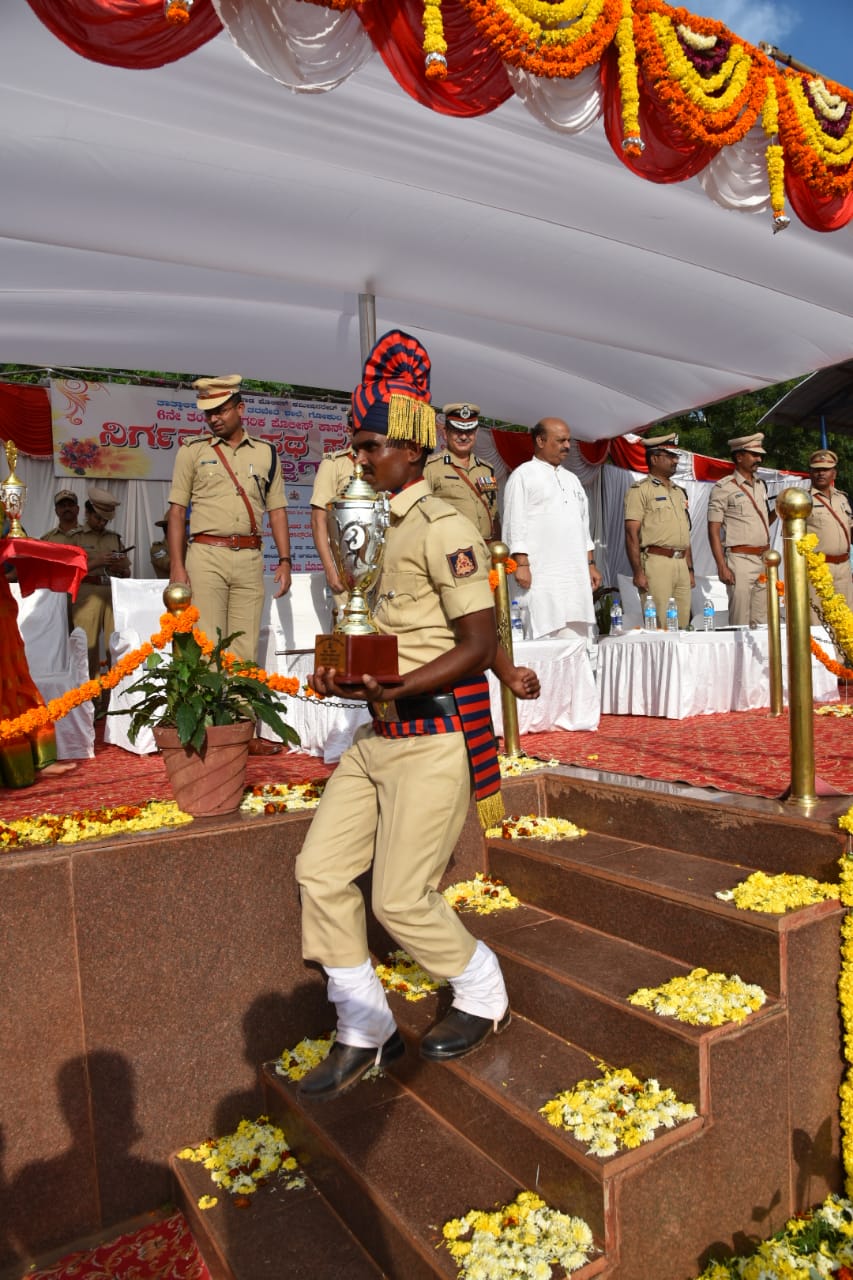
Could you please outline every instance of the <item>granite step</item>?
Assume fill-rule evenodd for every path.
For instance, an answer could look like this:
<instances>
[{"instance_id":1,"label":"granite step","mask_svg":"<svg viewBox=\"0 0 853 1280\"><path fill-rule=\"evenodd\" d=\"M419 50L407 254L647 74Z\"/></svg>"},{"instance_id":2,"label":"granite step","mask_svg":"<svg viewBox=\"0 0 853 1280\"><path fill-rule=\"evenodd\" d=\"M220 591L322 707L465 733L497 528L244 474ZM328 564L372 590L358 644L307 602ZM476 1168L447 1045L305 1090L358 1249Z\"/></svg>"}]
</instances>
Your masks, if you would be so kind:
<instances>
[{"instance_id":1,"label":"granite step","mask_svg":"<svg viewBox=\"0 0 853 1280\"><path fill-rule=\"evenodd\" d=\"M364 1081L341 1098L325 1103L301 1104L294 1085L276 1075L269 1063L261 1072L270 1115L284 1128L296 1157L320 1192L330 1201L381 1272L392 1280L457 1280L458 1267L442 1244L442 1223L476 1208L488 1209L512 1201L525 1184L483 1152L471 1139L470 1119L463 1132L406 1087L396 1073ZM592 1260L573 1274L573 1280L604 1280L611 1273L599 1239ZM419 1060L411 1053L403 1061L416 1071Z\"/></svg>"},{"instance_id":2,"label":"granite step","mask_svg":"<svg viewBox=\"0 0 853 1280\"><path fill-rule=\"evenodd\" d=\"M170 1162L176 1195L213 1280L296 1280L335 1280L346 1275L347 1280L378 1280L384 1273L370 1260L358 1241L310 1182L302 1189L286 1190L274 1180L257 1190L241 1208L229 1194L216 1191L207 1171L200 1165L173 1157ZM217 1203L212 1209L200 1210L197 1202L204 1195L216 1195Z\"/></svg>"},{"instance_id":3,"label":"granite step","mask_svg":"<svg viewBox=\"0 0 853 1280\"><path fill-rule=\"evenodd\" d=\"M729 890L757 868L592 833L571 841L491 840L486 843L489 872L505 883L520 900L595 930L630 941L693 966L698 965L739 976L762 986L768 993L779 994L782 984L783 936L812 922L814 915L801 912L780 915L743 911L715 897L718 891ZM813 910L819 914L834 910L831 903L819 903Z\"/></svg>"}]
</instances>

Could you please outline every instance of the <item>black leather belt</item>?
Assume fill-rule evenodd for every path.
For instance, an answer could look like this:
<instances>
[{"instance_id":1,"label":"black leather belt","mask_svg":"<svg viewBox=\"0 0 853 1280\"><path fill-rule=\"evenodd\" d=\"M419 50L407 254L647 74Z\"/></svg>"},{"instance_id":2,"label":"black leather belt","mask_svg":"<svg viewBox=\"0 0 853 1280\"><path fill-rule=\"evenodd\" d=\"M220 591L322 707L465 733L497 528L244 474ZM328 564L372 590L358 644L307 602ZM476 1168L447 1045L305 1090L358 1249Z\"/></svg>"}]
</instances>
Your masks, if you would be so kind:
<instances>
[{"instance_id":1,"label":"black leather belt","mask_svg":"<svg viewBox=\"0 0 853 1280\"><path fill-rule=\"evenodd\" d=\"M423 719L430 719L459 714L453 693L437 693L435 694L396 699L390 706L392 714L383 718L404 721Z\"/></svg>"}]
</instances>

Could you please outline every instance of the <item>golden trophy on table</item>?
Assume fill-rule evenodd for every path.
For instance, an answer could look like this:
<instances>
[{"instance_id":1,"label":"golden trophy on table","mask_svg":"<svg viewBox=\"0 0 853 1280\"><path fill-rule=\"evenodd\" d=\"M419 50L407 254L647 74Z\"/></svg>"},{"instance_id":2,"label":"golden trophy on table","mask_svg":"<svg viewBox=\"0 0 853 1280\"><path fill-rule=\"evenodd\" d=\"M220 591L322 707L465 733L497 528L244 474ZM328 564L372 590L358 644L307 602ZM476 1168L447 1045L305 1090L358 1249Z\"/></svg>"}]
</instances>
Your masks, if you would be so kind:
<instances>
[{"instance_id":1,"label":"golden trophy on table","mask_svg":"<svg viewBox=\"0 0 853 1280\"><path fill-rule=\"evenodd\" d=\"M377 493L363 477L361 466L357 464L349 485L341 496L327 505L329 541L336 566L347 589L348 600L332 633L316 636L315 665L319 667L336 669L336 682L343 686L361 686L363 674L370 674L382 685L393 685L401 682L397 667L397 636L381 634L373 619L367 597L379 578L385 546L385 533L391 519L388 493Z\"/></svg>"}]
</instances>

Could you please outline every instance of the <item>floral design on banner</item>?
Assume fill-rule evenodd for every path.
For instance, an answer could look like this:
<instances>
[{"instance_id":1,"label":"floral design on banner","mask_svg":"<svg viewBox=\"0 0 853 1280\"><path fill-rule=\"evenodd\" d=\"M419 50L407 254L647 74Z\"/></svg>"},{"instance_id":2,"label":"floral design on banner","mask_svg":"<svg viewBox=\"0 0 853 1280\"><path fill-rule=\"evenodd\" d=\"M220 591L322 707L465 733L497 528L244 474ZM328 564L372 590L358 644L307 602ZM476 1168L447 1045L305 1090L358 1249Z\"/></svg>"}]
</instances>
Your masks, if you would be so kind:
<instances>
[{"instance_id":1,"label":"floral design on banner","mask_svg":"<svg viewBox=\"0 0 853 1280\"><path fill-rule=\"evenodd\" d=\"M605 1074L594 1080L581 1080L572 1088L562 1092L538 1110L551 1126L567 1130L577 1141L588 1144L587 1153L603 1159L616 1154L619 1149L633 1149L653 1140L659 1128L671 1129L698 1114L693 1104L680 1101L672 1089L661 1089L656 1079L641 1081L627 1068L609 1070L598 1064Z\"/></svg>"},{"instance_id":2,"label":"floral design on banner","mask_svg":"<svg viewBox=\"0 0 853 1280\"><path fill-rule=\"evenodd\" d=\"M692 970L689 975L676 977L655 988L640 988L628 997L629 1004L647 1009L662 1017L673 1017L680 1021L697 1026L720 1026L730 1022L740 1022L766 1002L766 994L760 986L745 983L738 976L712 972L700 967Z\"/></svg>"},{"instance_id":3,"label":"floral design on banner","mask_svg":"<svg viewBox=\"0 0 853 1280\"><path fill-rule=\"evenodd\" d=\"M840 897L840 887L835 884L820 882L808 876L785 873L771 876L758 870L731 889L717 892L715 896L720 900L732 902L739 909L764 913L781 914Z\"/></svg>"},{"instance_id":4,"label":"floral design on banner","mask_svg":"<svg viewBox=\"0 0 853 1280\"><path fill-rule=\"evenodd\" d=\"M535 1193L523 1190L514 1201L495 1210L471 1210L462 1218L448 1220L441 1229L444 1241L459 1269L459 1277L498 1277L502 1280L546 1280L555 1274L551 1266L560 1266L567 1275L585 1265L594 1249L592 1233L586 1222L551 1208Z\"/></svg>"}]
</instances>

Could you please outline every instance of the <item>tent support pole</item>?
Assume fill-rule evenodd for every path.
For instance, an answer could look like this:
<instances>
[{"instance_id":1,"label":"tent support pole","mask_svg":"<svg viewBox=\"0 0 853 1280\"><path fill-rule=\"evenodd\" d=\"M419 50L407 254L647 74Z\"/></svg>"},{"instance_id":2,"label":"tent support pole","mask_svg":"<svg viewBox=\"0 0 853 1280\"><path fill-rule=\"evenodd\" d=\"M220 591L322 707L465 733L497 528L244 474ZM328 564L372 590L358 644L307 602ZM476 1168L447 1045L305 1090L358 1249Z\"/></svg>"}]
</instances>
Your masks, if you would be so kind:
<instances>
[{"instance_id":1,"label":"tent support pole","mask_svg":"<svg viewBox=\"0 0 853 1280\"><path fill-rule=\"evenodd\" d=\"M376 342L376 329L375 296L371 293L360 293L358 297L359 329L362 367Z\"/></svg>"}]
</instances>

